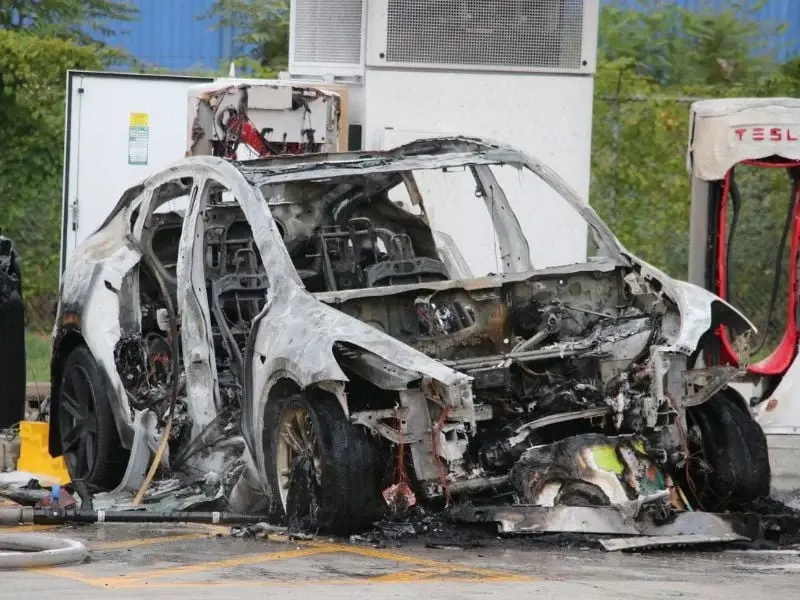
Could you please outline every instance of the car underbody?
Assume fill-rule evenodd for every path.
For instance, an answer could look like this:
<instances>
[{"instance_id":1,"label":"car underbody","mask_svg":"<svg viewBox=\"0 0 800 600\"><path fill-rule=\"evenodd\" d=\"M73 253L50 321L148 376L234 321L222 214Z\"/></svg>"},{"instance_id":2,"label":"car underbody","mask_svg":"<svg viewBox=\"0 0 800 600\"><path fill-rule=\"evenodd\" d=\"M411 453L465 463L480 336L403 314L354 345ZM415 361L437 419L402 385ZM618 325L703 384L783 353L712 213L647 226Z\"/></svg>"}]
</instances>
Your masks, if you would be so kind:
<instances>
[{"instance_id":1,"label":"car underbody","mask_svg":"<svg viewBox=\"0 0 800 600\"><path fill-rule=\"evenodd\" d=\"M207 498L224 499L232 508L288 517L310 528L349 532L368 526L386 508L454 500L538 506L616 507L633 513L651 503L672 510L729 508L769 492L769 468L760 454L763 441L747 410L725 385L740 372L738 368L707 363L718 327L725 327L734 343L745 343L752 326L734 309L707 291L673 280L624 250L601 220L549 168L513 150L478 140L452 138L420 141L386 153L315 155L234 163L211 157L192 157L127 192L107 221L77 252L65 274L54 335L52 454L65 454L71 474L118 499L127 494L143 499L153 474L204 484ZM504 164L536 174L587 221L597 255L579 264L534 268L536 253L492 170ZM420 193L418 174L457 168L466 169L475 179L474 201L483 202L497 238L499 270L475 277L450 236L432 227L425 208L438 200ZM389 192L404 188L410 201L399 205ZM748 464L726 469L734 452ZM101 426L84 427L87 414ZM183 196L188 207L172 207Z\"/></svg>"}]
</instances>

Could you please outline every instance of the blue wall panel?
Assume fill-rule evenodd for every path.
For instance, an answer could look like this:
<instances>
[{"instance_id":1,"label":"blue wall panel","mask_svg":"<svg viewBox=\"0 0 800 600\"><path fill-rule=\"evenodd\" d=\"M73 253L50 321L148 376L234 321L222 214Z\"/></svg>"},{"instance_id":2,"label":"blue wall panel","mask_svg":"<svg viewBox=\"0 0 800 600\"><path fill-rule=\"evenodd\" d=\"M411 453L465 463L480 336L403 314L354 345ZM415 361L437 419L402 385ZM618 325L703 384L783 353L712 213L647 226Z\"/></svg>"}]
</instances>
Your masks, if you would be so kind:
<instances>
[{"instance_id":1,"label":"blue wall panel","mask_svg":"<svg viewBox=\"0 0 800 600\"><path fill-rule=\"evenodd\" d=\"M777 39L768 41L767 47L775 48L777 57L781 61L800 55L800 0L766 0L763 7L755 14L760 21L773 25L786 24L786 30ZM676 4L695 11L708 7L712 9L720 10L731 5L731 0L659 0L665 4ZM635 8L640 6L639 0L601 0L601 5L609 5ZM749 0L749 6L755 6L754 0ZM746 0L743 4L748 5Z\"/></svg>"},{"instance_id":2,"label":"blue wall panel","mask_svg":"<svg viewBox=\"0 0 800 600\"><path fill-rule=\"evenodd\" d=\"M212 5L213 0L128 0L139 8L140 18L137 22L114 24L121 33L107 40L112 44L125 48L139 60L156 66L174 70L182 70L194 67L218 68L233 54L233 33L229 28L212 29L213 21L197 19ZM758 14L763 21L776 24L784 23L788 26L787 31L774 44L780 61L800 54L800 0L768 0ZM702 6L723 7L730 4L730 0L660 0L666 3L676 3L695 10ZM639 4L639 0L601 0L601 4L635 7Z\"/></svg>"},{"instance_id":3,"label":"blue wall panel","mask_svg":"<svg viewBox=\"0 0 800 600\"><path fill-rule=\"evenodd\" d=\"M229 28L213 29L214 21L207 19L197 19L213 4L213 0L129 0L130 4L137 6L139 10L139 20L132 22L115 23L111 26L119 33L107 40L110 44L124 48L140 61L156 66L174 70L181 70L197 67L216 69L232 54L232 33Z\"/></svg>"}]
</instances>

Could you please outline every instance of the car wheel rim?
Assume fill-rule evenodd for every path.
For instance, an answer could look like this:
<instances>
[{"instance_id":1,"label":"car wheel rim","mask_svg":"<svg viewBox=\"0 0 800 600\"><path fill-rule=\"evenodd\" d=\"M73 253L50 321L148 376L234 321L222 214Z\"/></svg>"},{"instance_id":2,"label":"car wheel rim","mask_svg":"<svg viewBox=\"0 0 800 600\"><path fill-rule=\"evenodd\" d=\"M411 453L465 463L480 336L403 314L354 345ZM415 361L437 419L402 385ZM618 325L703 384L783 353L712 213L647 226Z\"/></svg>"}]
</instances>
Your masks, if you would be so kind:
<instances>
[{"instance_id":1,"label":"car wheel rim","mask_svg":"<svg viewBox=\"0 0 800 600\"><path fill-rule=\"evenodd\" d=\"M276 459L279 492L282 505L286 508L293 467L299 458L309 458L313 467L312 477L318 482L320 481L321 461L317 439L317 433L314 427L308 410L300 406L288 408L283 412L279 426Z\"/></svg>"},{"instance_id":2,"label":"car wheel rim","mask_svg":"<svg viewBox=\"0 0 800 600\"><path fill-rule=\"evenodd\" d=\"M66 373L61 386L59 408L59 420L63 452L71 475L73 479L87 479L93 470L97 454L97 423L95 394L89 374L82 366L75 365Z\"/></svg>"}]
</instances>

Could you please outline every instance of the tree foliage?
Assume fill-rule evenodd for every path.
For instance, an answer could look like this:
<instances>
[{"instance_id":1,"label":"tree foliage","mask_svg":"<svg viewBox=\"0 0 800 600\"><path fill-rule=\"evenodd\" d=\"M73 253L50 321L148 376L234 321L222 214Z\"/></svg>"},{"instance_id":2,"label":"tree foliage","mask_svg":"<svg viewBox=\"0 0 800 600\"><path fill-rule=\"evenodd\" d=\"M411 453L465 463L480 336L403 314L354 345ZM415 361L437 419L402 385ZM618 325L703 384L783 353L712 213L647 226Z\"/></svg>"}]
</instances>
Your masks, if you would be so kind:
<instances>
[{"instance_id":1,"label":"tree foliage","mask_svg":"<svg viewBox=\"0 0 800 600\"><path fill-rule=\"evenodd\" d=\"M723 10L717 10L706 0L702 1L692 10L664 0L638 0L635 9L621 7L611 4L602 8L598 53L602 61L632 60L636 72L662 84L676 85L749 81L776 69L774 40L786 25L761 21L757 15L766 0L756 0L732 2Z\"/></svg>"},{"instance_id":2,"label":"tree foliage","mask_svg":"<svg viewBox=\"0 0 800 600\"><path fill-rule=\"evenodd\" d=\"M235 33L235 43L234 54L239 67L258 77L274 77L278 72L287 68L288 62L290 0L215 0L209 11L198 18L205 19L212 18L216 20L215 28L232 27Z\"/></svg>"},{"instance_id":3,"label":"tree foliage","mask_svg":"<svg viewBox=\"0 0 800 600\"><path fill-rule=\"evenodd\" d=\"M671 3L645 1L647 12L607 6L602 10L599 40L600 59L595 81L591 202L627 246L677 277L686 275L690 191L686 163L690 104L693 99L753 96L792 96L800 92L800 67L787 65L782 68L774 61L774 55L752 55L748 46L735 40L740 34L746 41L753 35L768 40L775 27L755 23L753 13L761 3L749 3L746 11L737 3L718 13L703 11L693 13ZM737 65L730 80L720 81L719 58ZM754 64L764 66L754 71Z\"/></svg>"},{"instance_id":4,"label":"tree foliage","mask_svg":"<svg viewBox=\"0 0 800 600\"><path fill-rule=\"evenodd\" d=\"M607 7L602 12L599 47L601 56L595 82L591 202L628 248L674 276L687 277L689 230L690 180L686 164L691 101L704 98L797 96L800 91L800 63L794 60L780 66L774 59L775 53L758 53L766 49L755 40L768 43L774 38L775 25L757 23L752 15L761 3L749 3L746 10L735 4L716 14L705 11L692 13L669 3L646 2L652 10L643 12ZM786 174L736 168L744 202L731 264L733 301L760 326L769 330L775 344L783 329L778 322L786 312L780 308L767 324L766 308L775 274L774 265L780 231L785 218L788 190Z\"/></svg>"},{"instance_id":5,"label":"tree foliage","mask_svg":"<svg viewBox=\"0 0 800 600\"><path fill-rule=\"evenodd\" d=\"M50 310L57 290L61 210L61 187L64 140L64 104L65 74L68 69L99 69L103 64L102 50L57 38L42 38L24 31L0 30L0 135L4 141L0 181L0 229L15 241L20 252L29 318L43 326L49 326Z\"/></svg>"},{"instance_id":6,"label":"tree foliage","mask_svg":"<svg viewBox=\"0 0 800 600\"><path fill-rule=\"evenodd\" d=\"M138 14L136 7L129 3L121 0L0 0L0 29L14 31L23 31L45 37L69 38L84 43L99 41L96 36L107 37L114 32L110 22L128 21L133 20Z\"/></svg>"}]
</instances>

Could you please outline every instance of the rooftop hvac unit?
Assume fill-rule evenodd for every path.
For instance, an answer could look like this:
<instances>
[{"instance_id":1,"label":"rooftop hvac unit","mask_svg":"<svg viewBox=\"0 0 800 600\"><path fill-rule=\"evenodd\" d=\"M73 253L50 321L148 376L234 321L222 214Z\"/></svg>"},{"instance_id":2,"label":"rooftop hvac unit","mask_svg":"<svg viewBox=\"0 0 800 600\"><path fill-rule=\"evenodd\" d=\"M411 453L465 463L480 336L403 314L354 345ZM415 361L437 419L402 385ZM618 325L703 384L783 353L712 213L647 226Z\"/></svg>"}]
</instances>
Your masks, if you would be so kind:
<instances>
[{"instance_id":1,"label":"rooftop hvac unit","mask_svg":"<svg viewBox=\"0 0 800 600\"><path fill-rule=\"evenodd\" d=\"M369 0L366 62L369 67L385 67L567 73L593 73L595 64L597 21L596 0Z\"/></svg>"},{"instance_id":2,"label":"rooftop hvac unit","mask_svg":"<svg viewBox=\"0 0 800 600\"><path fill-rule=\"evenodd\" d=\"M412 69L476 70L589 74L595 72L598 0L368 0L293 0L291 7L290 72L294 75L348 77L364 75L364 66Z\"/></svg>"},{"instance_id":3,"label":"rooftop hvac unit","mask_svg":"<svg viewBox=\"0 0 800 600\"><path fill-rule=\"evenodd\" d=\"M340 77L359 76L363 74L364 23L366 0L292 0L290 17L292 34L290 38L289 61L289 70L293 75L331 75Z\"/></svg>"}]
</instances>

